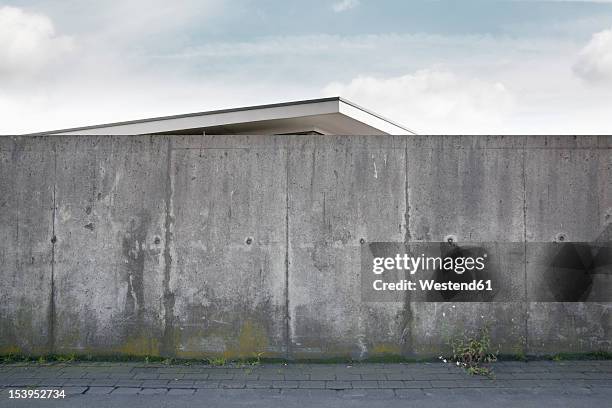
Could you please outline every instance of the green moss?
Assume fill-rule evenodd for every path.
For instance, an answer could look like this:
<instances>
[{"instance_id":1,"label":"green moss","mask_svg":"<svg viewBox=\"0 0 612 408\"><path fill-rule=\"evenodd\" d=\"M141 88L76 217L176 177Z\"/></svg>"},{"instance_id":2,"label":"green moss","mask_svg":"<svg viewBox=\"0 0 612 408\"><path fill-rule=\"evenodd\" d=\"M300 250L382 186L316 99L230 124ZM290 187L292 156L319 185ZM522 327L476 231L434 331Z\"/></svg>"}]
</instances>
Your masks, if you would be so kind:
<instances>
[{"instance_id":1,"label":"green moss","mask_svg":"<svg viewBox=\"0 0 612 408\"><path fill-rule=\"evenodd\" d=\"M116 352L119 354L131 356L160 356L160 345L157 339L145 336L132 336L126 340L122 346L117 348Z\"/></svg>"},{"instance_id":2,"label":"green moss","mask_svg":"<svg viewBox=\"0 0 612 408\"><path fill-rule=\"evenodd\" d=\"M377 355L371 356L366 359L359 361L365 363L407 363L422 362L426 362L433 361L433 358L423 359L411 358L402 356L398 354L385 354L383 355Z\"/></svg>"},{"instance_id":3,"label":"green moss","mask_svg":"<svg viewBox=\"0 0 612 408\"><path fill-rule=\"evenodd\" d=\"M161 356L121 355L63 354L49 354L29 355L13 353L0 354L0 363L8 364L24 362L40 362L46 364L53 363L90 362L138 362L156 364L176 365L209 364L209 359L194 359L172 358ZM403 363L436 362L437 358L431 357L415 358L392 354L373 356L360 361L346 357L314 358L310 359L306 358L293 359L289 360L281 358L267 358L263 356L256 356L231 360L226 359L225 364L248 365L271 364L281 364L286 363L294 365L305 364L356 364L379 363ZM497 356L499 361L527 361L550 360L558 361L575 360L612 360L612 353L603 351L583 353L560 353L549 355L525 356L521 354L505 354Z\"/></svg>"},{"instance_id":4,"label":"green moss","mask_svg":"<svg viewBox=\"0 0 612 408\"><path fill-rule=\"evenodd\" d=\"M498 361L528 361L528 356L521 352L520 353L512 354L499 354L497 355Z\"/></svg>"},{"instance_id":5,"label":"green moss","mask_svg":"<svg viewBox=\"0 0 612 408\"><path fill-rule=\"evenodd\" d=\"M381 343L374 346L369 354L372 355L399 355L401 350L400 346L396 344L386 343Z\"/></svg>"},{"instance_id":6,"label":"green moss","mask_svg":"<svg viewBox=\"0 0 612 408\"><path fill-rule=\"evenodd\" d=\"M598 352L580 353L559 353L552 355L539 356L541 360L542 359L557 361L578 360L612 360L612 353L604 351L596 351Z\"/></svg>"},{"instance_id":7,"label":"green moss","mask_svg":"<svg viewBox=\"0 0 612 408\"><path fill-rule=\"evenodd\" d=\"M9 355L17 355L21 354L21 349L18 347L14 345L7 345L3 346L0 346L0 355L4 356Z\"/></svg>"}]
</instances>

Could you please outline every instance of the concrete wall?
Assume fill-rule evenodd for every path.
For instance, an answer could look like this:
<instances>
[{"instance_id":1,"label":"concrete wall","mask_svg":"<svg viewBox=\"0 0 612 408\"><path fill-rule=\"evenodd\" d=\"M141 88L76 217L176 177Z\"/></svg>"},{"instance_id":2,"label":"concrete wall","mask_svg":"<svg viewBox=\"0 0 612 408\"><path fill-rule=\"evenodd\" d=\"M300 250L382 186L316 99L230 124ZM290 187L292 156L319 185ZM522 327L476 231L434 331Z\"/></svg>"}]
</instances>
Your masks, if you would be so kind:
<instances>
[{"instance_id":1,"label":"concrete wall","mask_svg":"<svg viewBox=\"0 0 612 408\"><path fill-rule=\"evenodd\" d=\"M382 354L429 355L443 353L449 336L489 322L494 343L504 352L532 354L564 352L612 351L612 316L609 303L538 303L521 301L499 303L420 303L406 297L402 303L367 303L360 300L360 249L363 242L441 241L451 233L461 241L550 242L560 233L572 241L593 241L601 237L612 221L612 137L541 137L303 136L68 136L0 137L0 353L55 353L249 357L262 351L266 357L312 358L341 356L359 358ZM522 284L528 292L533 265L526 256Z\"/></svg>"}]
</instances>

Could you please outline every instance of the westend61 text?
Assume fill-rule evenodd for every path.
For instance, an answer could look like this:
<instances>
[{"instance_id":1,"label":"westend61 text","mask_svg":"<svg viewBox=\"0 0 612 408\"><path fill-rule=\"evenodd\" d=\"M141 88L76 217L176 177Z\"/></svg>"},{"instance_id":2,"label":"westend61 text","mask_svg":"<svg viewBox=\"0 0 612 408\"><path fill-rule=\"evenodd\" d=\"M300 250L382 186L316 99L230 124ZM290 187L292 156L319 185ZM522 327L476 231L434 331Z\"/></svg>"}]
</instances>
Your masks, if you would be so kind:
<instances>
[{"instance_id":1,"label":"westend61 text","mask_svg":"<svg viewBox=\"0 0 612 408\"><path fill-rule=\"evenodd\" d=\"M385 282L381 280L375 280L373 283L374 290L379 291L417 291L415 290L429 291L433 290L438 291L492 291L492 287L491 280L475 280L468 282L454 282L450 281L444 282L437 282L433 280L418 280L418 287L417 282L406 280L405 279L397 282Z\"/></svg>"}]
</instances>

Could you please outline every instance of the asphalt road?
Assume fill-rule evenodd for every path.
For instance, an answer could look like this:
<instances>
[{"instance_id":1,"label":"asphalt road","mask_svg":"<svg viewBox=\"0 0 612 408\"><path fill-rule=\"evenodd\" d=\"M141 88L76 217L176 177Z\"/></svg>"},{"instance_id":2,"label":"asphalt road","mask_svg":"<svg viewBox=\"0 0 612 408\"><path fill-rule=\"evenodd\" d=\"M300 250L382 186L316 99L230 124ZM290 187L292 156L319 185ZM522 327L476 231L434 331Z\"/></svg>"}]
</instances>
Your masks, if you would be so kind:
<instances>
[{"instance_id":1,"label":"asphalt road","mask_svg":"<svg viewBox=\"0 0 612 408\"><path fill-rule=\"evenodd\" d=\"M392 393L381 393L377 391L346 392L321 390L294 390L269 393L258 390L209 390L203 393L195 393L191 395L90 395L84 394L68 397L63 400L10 400L4 397L0 402L0 407L106 407L110 408L123 407L137 408L174 407L287 407L370 407L374 408L413 407L537 407L553 406L558 407L609 407L612 403L612 388L594 392L583 389L547 389L518 388L510 390L484 389L440 389L424 391L416 390L397 396Z\"/></svg>"}]
</instances>

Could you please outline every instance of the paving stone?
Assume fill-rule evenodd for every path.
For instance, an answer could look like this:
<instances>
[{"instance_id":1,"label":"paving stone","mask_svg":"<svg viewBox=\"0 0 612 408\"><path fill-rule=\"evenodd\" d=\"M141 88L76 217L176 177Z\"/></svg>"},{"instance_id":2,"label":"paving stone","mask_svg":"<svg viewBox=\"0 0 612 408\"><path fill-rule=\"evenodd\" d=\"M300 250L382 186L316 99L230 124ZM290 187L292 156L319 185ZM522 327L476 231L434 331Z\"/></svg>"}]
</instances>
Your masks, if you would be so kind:
<instances>
[{"instance_id":1,"label":"paving stone","mask_svg":"<svg viewBox=\"0 0 612 408\"><path fill-rule=\"evenodd\" d=\"M246 388L272 388L274 382L270 381L251 381L247 380L246 383Z\"/></svg>"},{"instance_id":2,"label":"paving stone","mask_svg":"<svg viewBox=\"0 0 612 408\"><path fill-rule=\"evenodd\" d=\"M594 372L576 373L571 373L570 375L582 374L583 378L594 379L607 379L612 380L612 373L606 373L608 372L603 373L598 371ZM563 373L567 376L568 374ZM575 377L570 377L573 378Z\"/></svg>"},{"instance_id":3,"label":"paving stone","mask_svg":"<svg viewBox=\"0 0 612 408\"><path fill-rule=\"evenodd\" d=\"M539 379L533 381L535 386L540 387L550 388L551 387L559 387L559 389L562 385L560 380L555 380Z\"/></svg>"},{"instance_id":4,"label":"paving stone","mask_svg":"<svg viewBox=\"0 0 612 408\"><path fill-rule=\"evenodd\" d=\"M241 373L236 373L233 375L233 379L240 380L242 380L255 381L259 379L259 374L258 374L254 372L249 373L239 372Z\"/></svg>"},{"instance_id":5,"label":"paving stone","mask_svg":"<svg viewBox=\"0 0 612 408\"><path fill-rule=\"evenodd\" d=\"M382 373L363 373L365 374L361 374L361 379L364 380L371 380L375 381L380 380L385 380L387 379L386 374Z\"/></svg>"},{"instance_id":6,"label":"paving stone","mask_svg":"<svg viewBox=\"0 0 612 408\"><path fill-rule=\"evenodd\" d=\"M46 385L42 383L48 381L41 380L34 378L18 378L20 379L11 378L7 385L14 387L31 387L41 385ZM55 381L53 383L48 385L61 386L65 380Z\"/></svg>"},{"instance_id":7,"label":"paving stone","mask_svg":"<svg viewBox=\"0 0 612 408\"><path fill-rule=\"evenodd\" d=\"M87 391L88 387L63 387L60 389L64 390L66 396L67 395L77 395L85 393Z\"/></svg>"},{"instance_id":8,"label":"paving stone","mask_svg":"<svg viewBox=\"0 0 612 408\"><path fill-rule=\"evenodd\" d=\"M168 388L194 388L195 381L191 380L184 380L181 379L177 380L169 380L167 384Z\"/></svg>"},{"instance_id":9,"label":"paving stone","mask_svg":"<svg viewBox=\"0 0 612 408\"><path fill-rule=\"evenodd\" d=\"M320 381L314 380L316 381L299 381L298 384L298 388L307 389L324 389L326 388L325 381Z\"/></svg>"},{"instance_id":10,"label":"paving stone","mask_svg":"<svg viewBox=\"0 0 612 408\"><path fill-rule=\"evenodd\" d=\"M106 379L94 379L90 382L90 386L114 386L118 380L105 378Z\"/></svg>"},{"instance_id":11,"label":"paving stone","mask_svg":"<svg viewBox=\"0 0 612 408\"><path fill-rule=\"evenodd\" d=\"M274 381L273 384L273 388L298 388L299 382L297 381Z\"/></svg>"},{"instance_id":12,"label":"paving stone","mask_svg":"<svg viewBox=\"0 0 612 408\"><path fill-rule=\"evenodd\" d=\"M235 389L246 388L246 381L236 380L221 380L218 387L222 388Z\"/></svg>"},{"instance_id":13,"label":"paving stone","mask_svg":"<svg viewBox=\"0 0 612 408\"><path fill-rule=\"evenodd\" d=\"M107 394L111 393L114 389L114 387L106 387L102 386L98 387L94 386L90 386L85 393L88 394Z\"/></svg>"},{"instance_id":14,"label":"paving stone","mask_svg":"<svg viewBox=\"0 0 612 408\"><path fill-rule=\"evenodd\" d=\"M441 373L436 375L436 379L439 380L460 380L464 379L469 378L469 374L449 373Z\"/></svg>"},{"instance_id":15,"label":"paving stone","mask_svg":"<svg viewBox=\"0 0 612 408\"><path fill-rule=\"evenodd\" d=\"M69 379L65 381L63 385L66 386L89 386L92 381L93 380L84 378L82 379Z\"/></svg>"},{"instance_id":16,"label":"paving stone","mask_svg":"<svg viewBox=\"0 0 612 408\"><path fill-rule=\"evenodd\" d=\"M157 379L155 380L145 380L141 381L141 387L146 388L166 388L169 382L169 380L161 380Z\"/></svg>"},{"instance_id":17,"label":"paving stone","mask_svg":"<svg viewBox=\"0 0 612 408\"><path fill-rule=\"evenodd\" d=\"M378 384L379 388L387 389L402 388L406 388L404 387L404 383L403 381L395 380L390 380L388 381L378 381Z\"/></svg>"},{"instance_id":18,"label":"paving stone","mask_svg":"<svg viewBox=\"0 0 612 408\"><path fill-rule=\"evenodd\" d=\"M375 400L394 399L395 397L393 390L389 389L353 389L351 390L343 390L338 392L338 397L346 399L371 399Z\"/></svg>"},{"instance_id":19,"label":"paving stone","mask_svg":"<svg viewBox=\"0 0 612 408\"><path fill-rule=\"evenodd\" d=\"M336 373L335 378L335 380L344 381L357 381L362 379L360 374L354 373Z\"/></svg>"},{"instance_id":20,"label":"paving stone","mask_svg":"<svg viewBox=\"0 0 612 408\"><path fill-rule=\"evenodd\" d=\"M612 381L611 381L607 379L600 380L594 379L590 379L585 381L585 383L588 387L593 388L603 387L608 388L612 387Z\"/></svg>"},{"instance_id":21,"label":"paving stone","mask_svg":"<svg viewBox=\"0 0 612 408\"><path fill-rule=\"evenodd\" d=\"M129 372L123 372L115 373L113 372L110 376L115 379L134 379L134 375L136 374Z\"/></svg>"},{"instance_id":22,"label":"paving stone","mask_svg":"<svg viewBox=\"0 0 612 408\"><path fill-rule=\"evenodd\" d=\"M537 373L550 372L550 368L549 367L545 367L532 365L533 366L527 366L521 367L524 373Z\"/></svg>"},{"instance_id":23,"label":"paving stone","mask_svg":"<svg viewBox=\"0 0 612 408\"><path fill-rule=\"evenodd\" d=\"M485 388L499 387L499 384L497 380L495 379L485 379L487 378L478 380L479 384L480 382L480 387Z\"/></svg>"},{"instance_id":24,"label":"paving stone","mask_svg":"<svg viewBox=\"0 0 612 408\"><path fill-rule=\"evenodd\" d=\"M414 380L422 380L420 381L429 380L436 380L440 379L438 377L439 373L419 373L421 374L417 374L413 375Z\"/></svg>"},{"instance_id":25,"label":"paving stone","mask_svg":"<svg viewBox=\"0 0 612 408\"><path fill-rule=\"evenodd\" d=\"M537 372L525 372L515 376L517 379L528 380L551 379L559 379L561 378L559 373Z\"/></svg>"},{"instance_id":26,"label":"paving stone","mask_svg":"<svg viewBox=\"0 0 612 408\"><path fill-rule=\"evenodd\" d=\"M211 389L218 388L219 386L220 381L195 381L193 387L197 389Z\"/></svg>"},{"instance_id":27,"label":"paving stone","mask_svg":"<svg viewBox=\"0 0 612 408\"><path fill-rule=\"evenodd\" d=\"M385 375L387 380L399 380L397 381L406 380L415 380L414 376L410 374L402 372L398 373L388 373Z\"/></svg>"},{"instance_id":28,"label":"paving stone","mask_svg":"<svg viewBox=\"0 0 612 408\"><path fill-rule=\"evenodd\" d=\"M298 381L305 381L310 380L310 375L306 373L286 373L284 374L284 378L285 380Z\"/></svg>"},{"instance_id":29,"label":"paving stone","mask_svg":"<svg viewBox=\"0 0 612 408\"><path fill-rule=\"evenodd\" d=\"M194 380L198 381L201 380L205 380L209 379L209 374L207 373L185 373L183 377L183 379L188 380Z\"/></svg>"},{"instance_id":30,"label":"paving stone","mask_svg":"<svg viewBox=\"0 0 612 408\"><path fill-rule=\"evenodd\" d=\"M196 391L195 389L179 388L172 388L168 391L167 395L172 396L176 396L193 395Z\"/></svg>"},{"instance_id":31,"label":"paving stone","mask_svg":"<svg viewBox=\"0 0 612 408\"><path fill-rule=\"evenodd\" d=\"M141 373L133 374L132 378L136 380L148 380L159 379L160 374L154 372L150 372L144 373L145 372Z\"/></svg>"},{"instance_id":32,"label":"paving stone","mask_svg":"<svg viewBox=\"0 0 612 408\"><path fill-rule=\"evenodd\" d=\"M197 389L195 396L199 398L234 398L238 397L250 400L254 400L260 398L280 397L280 390L276 389Z\"/></svg>"},{"instance_id":33,"label":"paving stone","mask_svg":"<svg viewBox=\"0 0 612 408\"><path fill-rule=\"evenodd\" d=\"M139 387L139 389L142 385L143 380L134 380L130 379L126 380L125 379L121 379L116 381L115 386L120 387Z\"/></svg>"},{"instance_id":34,"label":"paving stone","mask_svg":"<svg viewBox=\"0 0 612 408\"><path fill-rule=\"evenodd\" d=\"M261 373L258 375L258 379L261 380L281 381L285 379L285 378L283 374L273 373Z\"/></svg>"},{"instance_id":35,"label":"paving stone","mask_svg":"<svg viewBox=\"0 0 612 408\"><path fill-rule=\"evenodd\" d=\"M361 381L351 381L351 384L352 388L378 388L379 386L378 381L365 381L359 380Z\"/></svg>"},{"instance_id":36,"label":"paving stone","mask_svg":"<svg viewBox=\"0 0 612 408\"><path fill-rule=\"evenodd\" d=\"M210 373L207 379L214 380L230 380L234 379L234 374L232 373Z\"/></svg>"},{"instance_id":37,"label":"paving stone","mask_svg":"<svg viewBox=\"0 0 612 408\"><path fill-rule=\"evenodd\" d=\"M469 387L479 387L480 383L477 379L476 381L472 380L432 380L430 382L433 388L446 388Z\"/></svg>"},{"instance_id":38,"label":"paving stone","mask_svg":"<svg viewBox=\"0 0 612 408\"><path fill-rule=\"evenodd\" d=\"M183 379L183 378L185 374L181 373L160 373L162 374L158 374L157 379L161 379L176 380Z\"/></svg>"},{"instance_id":39,"label":"paving stone","mask_svg":"<svg viewBox=\"0 0 612 408\"><path fill-rule=\"evenodd\" d=\"M414 400L421 399L425 398L426 396L423 390L417 389L398 389L400 390L395 390L395 395L397 398Z\"/></svg>"},{"instance_id":40,"label":"paving stone","mask_svg":"<svg viewBox=\"0 0 612 408\"><path fill-rule=\"evenodd\" d=\"M120 394L124 395L125 394L130 395L134 395L138 394L141 389L136 387L118 387L113 390L111 394Z\"/></svg>"},{"instance_id":41,"label":"paving stone","mask_svg":"<svg viewBox=\"0 0 612 408\"><path fill-rule=\"evenodd\" d=\"M140 395L162 395L167 393L169 389L163 388L144 388L137 393Z\"/></svg>"},{"instance_id":42,"label":"paving stone","mask_svg":"<svg viewBox=\"0 0 612 408\"><path fill-rule=\"evenodd\" d=\"M347 381L327 381L326 384L326 388L329 389L337 390L350 389L352 388L351 383Z\"/></svg>"},{"instance_id":43,"label":"paving stone","mask_svg":"<svg viewBox=\"0 0 612 408\"><path fill-rule=\"evenodd\" d=\"M76 379L84 377L86 373L85 371L79 371L77 372L60 372L56 374L54 373L43 373L39 374L39 377L42 377L54 375L57 377L62 378Z\"/></svg>"},{"instance_id":44,"label":"paving stone","mask_svg":"<svg viewBox=\"0 0 612 408\"><path fill-rule=\"evenodd\" d=\"M339 397L338 391L330 389L280 389L280 395L289 397L308 398L330 398Z\"/></svg>"},{"instance_id":45,"label":"paving stone","mask_svg":"<svg viewBox=\"0 0 612 408\"><path fill-rule=\"evenodd\" d=\"M184 373L182 366L177 368L159 368L155 370L155 372L161 375L172 377L181 377ZM146 373L149 371L145 369L146 370L142 370L139 372Z\"/></svg>"},{"instance_id":46,"label":"paving stone","mask_svg":"<svg viewBox=\"0 0 612 408\"><path fill-rule=\"evenodd\" d=\"M417 380L413 381L403 381L403 388L418 388L422 389L427 388L432 388L431 382L429 381L424 381Z\"/></svg>"},{"instance_id":47,"label":"paving stone","mask_svg":"<svg viewBox=\"0 0 612 408\"><path fill-rule=\"evenodd\" d=\"M565 385L558 389L559 393L567 395L571 394L572 395L591 395L593 394L593 390L589 388L575 385Z\"/></svg>"},{"instance_id":48,"label":"paving stone","mask_svg":"<svg viewBox=\"0 0 612 408\"><path fill-rule=\"evenodd\" d=\"M95 372L86 372L84 376L80 378L102 379L106 379L110 378L110 374L106 372L101 373Z\"/></svg>"},{"instance_id":49,"label":"paving stone","mask_svg":"<svg viewBox=\"0 0 612 408\"><path fill-rule=\"evenodd\" d=\"M332 381L336 380L336 377L334 373L331 373L320 372L316 373L311 373L310 376L310 380L317 380Z\"/></svg>"},{"instance_id":50,"label":"paving stone","mask_svg":"<svg viewBox=\"0 0 612 408\"><path fill-rule=\"evenodd\" d=\"M521 374L504 372L499 372L495 371L493 375L493 378L498 379L519 379Z\"/></svg>"}]
</instances>

